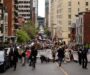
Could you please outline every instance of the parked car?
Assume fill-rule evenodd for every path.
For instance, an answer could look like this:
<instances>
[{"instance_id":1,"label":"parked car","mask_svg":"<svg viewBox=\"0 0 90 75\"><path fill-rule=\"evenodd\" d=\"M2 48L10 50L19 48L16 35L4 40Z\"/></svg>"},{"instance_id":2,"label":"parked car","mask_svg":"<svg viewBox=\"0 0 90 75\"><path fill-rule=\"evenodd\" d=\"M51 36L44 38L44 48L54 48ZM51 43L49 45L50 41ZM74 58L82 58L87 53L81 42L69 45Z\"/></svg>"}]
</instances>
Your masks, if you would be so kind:
<instances>
[{"instance_id":1,"label":"parked car","mask_svg":"<svg viewBox=\"0 0 90 75\"><path fill-rule=\"evenodd\" d=\"M7 71L5 70L10 67L9 57L6 52L5 50L0 50L0 71L5 72L3 71Z\"/></svg>"}]
</instances>

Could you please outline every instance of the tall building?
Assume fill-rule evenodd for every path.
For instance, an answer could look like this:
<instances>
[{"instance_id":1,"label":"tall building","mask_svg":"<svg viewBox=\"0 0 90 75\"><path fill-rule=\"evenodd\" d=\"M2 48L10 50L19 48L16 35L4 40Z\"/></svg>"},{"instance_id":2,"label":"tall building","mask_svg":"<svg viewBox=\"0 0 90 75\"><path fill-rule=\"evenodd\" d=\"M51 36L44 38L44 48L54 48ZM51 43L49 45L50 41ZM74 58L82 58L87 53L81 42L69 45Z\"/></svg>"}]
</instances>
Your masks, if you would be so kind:
<instances>
[{"instance_id":1,"label":"tall building","mask_svg":"<svg viewBox=\"0 0 90 75\"><path fill-rule=\"evenodd\" d=\"M90 11L86 12L84 12L77 14L76 24L75 29L76 27L76 44L88 46L90 49L90 34L89 36L90 32Z\"/></svg>"},{"instance_id":2,"label":"tall building","mask_svg":"<svg viewBox=\"0 0 90 75\"><path fill-rule=\"evenodd\" d=\"M0 0L0 42L5 42L5 38L8 34L8 14L5 6L4 5L3 0Z\"/></svg>"},{"instance_id":3,"label":"tall building","mask_svg":"<svg viewBox=\"0 0 90 75\"><path fill-rule=\"evenodd\" d=\"M56 32L57 28L56 30L57 26L57 16L56 18L57 12L57 1L53 0L50 0L49 3L49 26L48 26L50 30L52 33L51 32L52 39L55 38L57 33Z\"/></svg>"},{"instance_id":4,"label":"tall building","mask_svg":"<svg viewBox=\"0 0 90 75\"><path fill-rule=\"evenodd\" d=\"M4 6L5 6L9 17L8 18L8 36L10 37L14 36L14 0L4 0Z\"/></svg>"},{"instance_id":5,"label":"tall building","mask_svg":"<svg viewBox=\"0 0 90 75\"><path fill-rule=\"evenodd\" d=\"M18 22L18 16L19 18L18 11L18 0L14 0L14 28L16 33L16 29L20 28L19 27Z\"/></svg>"},{"instance_id":6,"label":"tall building","mask_svg":"<svg viewBox=\"0 0 90 75\"><path fill-rule=\"evenodd\" d=\"M38 20L37 22L38 16L38 0L33 0L33 5L32 16L32 20L35 24L36 27L38 27Z\"/></svg>"},{"instance_id":7,"label":"tall building","mask_svg":"<svg viewBox=\"0 0 90 75\"><path fill-rule=\"evenodd\" d=\"M38 0L18 0L18 15L24 17L24 18L26 22L30 20L35 24L37 23L37 19L38 11Z\"/></svg>"},{"instance_id":8,"label":"tall building","mask_svg":"<svg viewBox=\"0 0 90 75\"><path fill-rule=\"evenodd\" d=\"M32 0L18 0L18 15L23 16L26 21L30 20L31 18L32 12L32 8L31 10L32 6Z\"/></svg>"},{"instance_id":9,"label":"tall building","mask_svg":"<svg viewBox=\"0 0 90 75\"><path fill-rule=\"evenodd\" d=\"M53 26L54 25L52 24L56 25L56 32L54 28L53 31L55 31L57 34L58 36L59 34L58 38L62 38L65 42L66 41L67 44L70 40L70 28L71 30L73 23L74 25L75 19L76 17L74 16L80 12L82 12L90 10L90 0L51 0L50 4L51 2L50 12L51 14L50 19L50 23L49 23L52 28ZM56 21L56 23L53 23L55 19ZM56 36L54 34L56 33L53 33L53 36ZM55 10L54 8L55 6Z\"/></svg>"},{"instance_id":10,"label":"tall building","mask_svg":"<svg viewBox=\"0 0 90 75\"><path fill-rule=\"evenodd\" d=\"M49 17L49 0L45 0L45 23L46 27L48 27L48 23Z\"/></svg>"}]
</instances>

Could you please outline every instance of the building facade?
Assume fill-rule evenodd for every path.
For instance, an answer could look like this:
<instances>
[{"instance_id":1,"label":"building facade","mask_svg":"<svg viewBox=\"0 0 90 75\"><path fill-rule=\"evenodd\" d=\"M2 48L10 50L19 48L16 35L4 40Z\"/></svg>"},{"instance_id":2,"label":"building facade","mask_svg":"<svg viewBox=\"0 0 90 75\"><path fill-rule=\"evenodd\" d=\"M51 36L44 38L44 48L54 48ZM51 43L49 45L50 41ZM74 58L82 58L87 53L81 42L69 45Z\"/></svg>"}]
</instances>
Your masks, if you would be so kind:
<instances>
[{"instance_id":1,"label":"building facade","mask_svg":"<svg viewBox=\"0 0 90 75\"><path fill-rule=\"evenodd\" d=\"M9 17L8 18L8 36L10 37L14 36L14 0L4 0L4 6L5 6Z\"/></svg>"},{"instance_id":2,"label":"building facade","mask_svg":"<svg viewBox=\"0 0 90 75\"><path fill-rule=\"evenodd\" d=\"M8 14L6 8L7 7L5 7L3 2L5 1L1 0L0 1L0 42L5 42L5 38L8 34Z\"/></svg>"},{"instance_id":3,"label":"building facade","mask_svg":"<svg viewBox=\"0 0 90 75\"><path fill-rule=\"evenodd\" d=\"M79 13L77 16L76 23L76 44L84 45L88 44L86 45L90 45L90 34L89 36L90 32L90 20L89 22L90 18L90 12L81 12L83 13Z\"/></svg>"},{"instance_id":4,"label":"building facade","mask_svg":"<svg viewBox=\"0 0 90 75\"><path fill-rule=\"evenodd\" d=\"M49 14L49 0L45 0L45 26L48 27Z\"/></svg>"},{"instance_id":5,"label":"building facade","mask_svg":"<svg viewBox=\"0 0 90 75\"><path fill-rule=\"evenodd\" d=\"M43 17L38 16L38 26L39 28L42 27L44 28L45 24L45 18Z\"/></svg>"},{"instance_id":6,"label":"building facade","mask_svg":"<svg viewBox=\"0 0 90 75\"><path fill-rule=\"evenodd\" d=\"M38 18L38 0L33 0L33 13L32 11L33 16L32 14L33 20L34 22L36 27L38 27L38 20L37 22Z\"/></svg>"},{"instance_id":7,"label":"building facade","mask_svg":"<svg viewBox=\"0 0 90 75\"><path fill-rule=\"evenodd\" d=\"M31 13L32 4L32 0L18 0L18 13L19 15L24 17L26 21L31 19L32 11Z\"/></svg>"},{"instance_id":8,"label":"building facade","mask_svg":"<svg viewBox=\"0 0 90 75\"><path fill-rule=\"evenodd\" d=\"M57 32L56 30L57 34L58 36L59 34L58 38L62 38L65 42L66 41L67 44L70 40L70 32L72 25L75 21L76 17L74 16L80 12L84 12L90 10L90 0L51 0L50 5L51 3L50 8L50 13L51 11L50 15L51 14L49 23L50 25L49 26L53 27L53 23L55 21L57 22L55 23L54 24L55 24L57 28L56 27ZM53 35L54 37L54 33L52 33ZM55 11L54 9L55 6ZM53 31L55 30L54 28Z\"/></svg>"},{"instance_id":9,"label":"building facade","mask_svg":"<svg viewBox=\"0 0 90 75\"><path fill-rule=\"evenodd\" d=\"M34 24L37 24L37 20L38 12L38 0L18 0L18 15L24 17L24 18L26 22L31 20Z\"/></svg>"}]
</instances>

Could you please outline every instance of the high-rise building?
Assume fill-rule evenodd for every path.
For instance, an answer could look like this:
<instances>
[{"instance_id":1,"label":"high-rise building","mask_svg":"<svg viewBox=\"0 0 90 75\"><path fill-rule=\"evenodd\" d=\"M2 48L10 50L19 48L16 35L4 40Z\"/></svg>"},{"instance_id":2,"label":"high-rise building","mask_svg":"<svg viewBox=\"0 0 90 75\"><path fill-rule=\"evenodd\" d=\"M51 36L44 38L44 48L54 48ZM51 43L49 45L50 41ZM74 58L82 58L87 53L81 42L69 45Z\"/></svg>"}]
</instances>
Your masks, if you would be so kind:
<instances>
[{"instance_id":1,"label":"high-rise building","mask_svg":"<svg viewBox=\"0 0 90 75\"><path fill-rule=\"evenodd\" d=\"M32 17L31 18L32 12L32 0L18 0L18 15L23 16L26 21L30 20Z\"/></svg>"},{"instance_id":2,"label":"high-rise building","mask_svg":"<svg viewBox=\"0 0 90 75\"><path fill-rule=\"evenodd\" d=\"M14 36L14 0L4 0L4 6L5 6L9 17L8 18L8 36L10 37Z\"/></svg>"},{"instance_id":3,"label":"high-rise building","mask_svg":"<svg viewBox=\"0 0 90 75\"><path fill-rule=\"evenodd\" d=\"M55 26L56 24L56 31L55 31L57 34L58 36L59 34L58 38L62 38L65 42L66 41L67 44L70 40L70 30L74 22L76 17L74 16L80 12L82 12L90 10L90 0L51 0L50 15L51 15L50 18L50 23L49 23L51 26L52 28L54 24ZM53 32L55 29L54 27ZM52 23L55 22L56 21L56 23ZM55 37L54 33L53 34Z\"/></svg>"},{"instance_id":4,"label":"high-rise building","mask_svg":"<svg viewBox=\"0 0 90 75\"><path fill-rule=\"evenodd\" d=\"M38 26L38 20L37 22L38 16L38 0L33 0L33 5L32 16L32 20L34 23L37 28Z\"/></svg>"},{"instance_id":5,"label":"high-rise building","mask_svg":"<svg viewBox=\"0 0 90 75\"><path fill-rule=\"evenodd\" d=\"M35 24L37 23L37 19L38 11L38 0L18 0L18 15L24 17L24 18L26 22L30 20Z\"/></svg>"},{"instance_id":6,"label":"high-rise building","mask_svg":"<svg viewBox=\"0 0 90 75\"><path fill-rule=\"evenodd\" d=\"M46 27L48 27L48 23L49 17L49 0L45 0L45 23Z\"/></svg>"},{"instance_id":7,"label":"high-rise building","mask_svg":"<svg viewBox=\"0 0 90 75\"><path fill-rule=\"evenodd\" d=\"M4 5L3 0L0 0L0 42L5 42L5 38L8 34L8 14L5 6Z\"/></svg>"}]
</instances>

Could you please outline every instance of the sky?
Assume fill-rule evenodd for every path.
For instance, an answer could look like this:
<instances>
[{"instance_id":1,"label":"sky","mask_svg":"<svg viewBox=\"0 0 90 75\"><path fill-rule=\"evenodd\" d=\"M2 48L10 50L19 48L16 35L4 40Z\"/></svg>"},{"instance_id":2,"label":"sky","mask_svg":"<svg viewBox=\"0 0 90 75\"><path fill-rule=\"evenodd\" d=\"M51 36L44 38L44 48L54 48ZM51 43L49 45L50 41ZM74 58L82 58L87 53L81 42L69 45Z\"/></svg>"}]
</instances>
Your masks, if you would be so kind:
<instances>
[{"instance_id":1,"label":"sky","mask_svg":"<svg viewBox=\"0 0 90 75\"><path fill-rule=\"evenodd\" d=\"M38 16L40 16L45 17L45 0L38 0Z\"/></svg>"}]
</instances>

